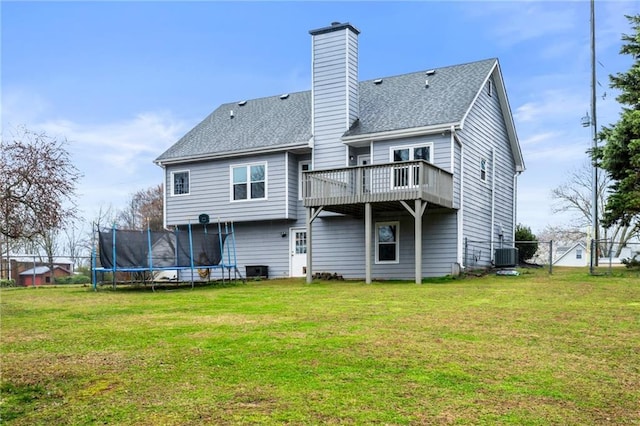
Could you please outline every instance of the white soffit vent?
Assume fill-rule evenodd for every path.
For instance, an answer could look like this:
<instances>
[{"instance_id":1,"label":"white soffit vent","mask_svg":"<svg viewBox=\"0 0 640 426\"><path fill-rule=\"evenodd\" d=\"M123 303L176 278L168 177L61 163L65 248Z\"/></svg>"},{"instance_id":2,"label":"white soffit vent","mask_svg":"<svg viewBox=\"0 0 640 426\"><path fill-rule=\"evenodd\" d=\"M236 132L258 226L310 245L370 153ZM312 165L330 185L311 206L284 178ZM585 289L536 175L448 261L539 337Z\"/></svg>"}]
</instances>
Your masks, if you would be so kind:
<instances>
[{"instance_id":1,"label":"white soffit vent","mask_svg":"<svg viewBox=\"0 0 640 426\"><path fill-rule=\"evenodd\" d=\"M383 82L383 79L377 79L373 81L374 84L379 85Z\"/></svg>"},{"instance_id":2,"label":"white soffit vent","mask_svg":"<svg viewBox=\"0 0 640 426\"><path fill-rule=\"evenodd\" d=\"M282 94L280 97L281 100L284 100L288 98L289 96L289 95L287 92L286 94Z\"/></svg>"}]
</instances>

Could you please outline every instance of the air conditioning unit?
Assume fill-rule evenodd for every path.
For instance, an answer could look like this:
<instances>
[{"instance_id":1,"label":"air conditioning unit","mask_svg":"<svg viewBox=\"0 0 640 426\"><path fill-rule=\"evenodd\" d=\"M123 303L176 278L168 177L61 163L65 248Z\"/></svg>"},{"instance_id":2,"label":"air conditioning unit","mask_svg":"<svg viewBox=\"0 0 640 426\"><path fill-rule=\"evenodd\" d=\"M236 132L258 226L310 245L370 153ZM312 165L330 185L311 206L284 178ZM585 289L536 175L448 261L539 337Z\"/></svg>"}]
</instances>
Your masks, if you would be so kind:
<instances>
[{"instance_id":1,"label":"air conditioning unit","mask_svg":"<svg viewBox=\"0 0 640 426\"><path fill-rule=\"evenodd\" d=\"M518 248L499 248L495 250L495 254L494 261L495 267L513 267L517 266L518 262Z\"/></svg>"}]
</instances>

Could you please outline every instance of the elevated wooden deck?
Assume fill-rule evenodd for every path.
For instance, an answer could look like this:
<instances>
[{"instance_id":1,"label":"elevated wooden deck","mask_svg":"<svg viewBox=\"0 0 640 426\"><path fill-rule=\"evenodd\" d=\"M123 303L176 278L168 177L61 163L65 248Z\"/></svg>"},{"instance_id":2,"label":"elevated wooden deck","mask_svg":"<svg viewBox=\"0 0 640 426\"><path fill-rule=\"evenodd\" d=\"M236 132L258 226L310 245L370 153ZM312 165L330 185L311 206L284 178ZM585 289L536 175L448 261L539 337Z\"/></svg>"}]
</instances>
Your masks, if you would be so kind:
<instances>
[{"instance_id":1,"label":"elevated wooden deck","mask_svg":"<svg viewBox=\"0 0 640 426\"><path fill-rule=\"evenodd\" d=\"M453 208L453 175L423 160L348 167L344 168L304 172L302 178L304 207L322 207L326 210L341 213L361 215L365 203L375 204L378 210L398 209L400 201L409 201L417 199L448 208Z\"/></svg>"}]
</instances>

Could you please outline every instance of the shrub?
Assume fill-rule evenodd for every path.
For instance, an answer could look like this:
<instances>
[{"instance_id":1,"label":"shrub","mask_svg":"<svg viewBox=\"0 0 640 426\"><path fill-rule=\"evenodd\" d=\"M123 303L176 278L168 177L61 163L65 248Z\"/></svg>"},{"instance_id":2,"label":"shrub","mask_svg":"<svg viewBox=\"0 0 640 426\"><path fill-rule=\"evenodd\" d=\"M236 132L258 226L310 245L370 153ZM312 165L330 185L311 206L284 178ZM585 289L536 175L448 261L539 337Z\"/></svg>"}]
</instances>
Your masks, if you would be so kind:
<instances>
[{"instance_id":1,"label":"shrub","mask_svg":"<svg viewBox=\"0 0 640 426\"><path fill-rule=\"evenodd\" d=\"M515 238L516 242L515 245L518 249L518 259L521 264L530 259L533 258L538 249L538 239L532 232L530 228L521 224L516 225Z\"/></svg>"},{"instance_id":2,"label":"shrub","mask_svg":"<svg viewBox=\"0 0 640 426\"><path fill-rule=\"evenodd\" d=\"M623 259L620 261L624 264L627 269L631 269L635 270L636 269L640 270L640 259L639 261L638 256L637 254L632 258L627 259Z\"/></svg>"},{"instance_id":3,"label":"shrub","mask_svg":"<svg viewBox=\"0 0 640 426\"><path fill-rule=\"evenodd\" d=\"M55 279L55 283L58 284L82 284L91 283L91 278L85 275L72 275L74 276L59 277Z\"/></svg>"},{"instance_id":4,"label":"shrub","mask_svg":"<svg viewBox=\"0 0 640 426\"><path fill-rule=\"evenodd\" d=\"M16 285L15 280L11 279L0 279L0 288L9 287L15 287Z\"/></svg>"}]
</instances>

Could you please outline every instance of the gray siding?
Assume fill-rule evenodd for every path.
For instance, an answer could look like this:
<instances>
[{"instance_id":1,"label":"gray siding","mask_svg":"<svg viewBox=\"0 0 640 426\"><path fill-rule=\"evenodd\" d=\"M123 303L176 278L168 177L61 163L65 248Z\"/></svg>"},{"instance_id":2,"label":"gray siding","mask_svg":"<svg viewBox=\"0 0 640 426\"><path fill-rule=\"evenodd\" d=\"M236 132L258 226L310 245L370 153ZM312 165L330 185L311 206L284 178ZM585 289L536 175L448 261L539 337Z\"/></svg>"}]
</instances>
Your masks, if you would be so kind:
<instances>
[{"instance_id":1,"label":"gray siding","mask_svg":"<svg viewBox=\"0 0 640 426\"><path fill-rule=\"evenodd\" d=\"M450 136L439 133L438 134L407 138L383 141L375 142L373 146L374 152L372 156L372 162L375 164L389 163L391 161L390 152L390 147L400 147L404 145L409 146L426 143L433 143L434 150L433 155L433 164L451 173L451 149Z\"/></svg>"},{"instance_id":2,"label":"gray siding","mask_svg":"<svg viewBox=\"0 0 640 426\"><path fill-rule=\"evenodd\" d=\"M234 228L236 247L237 265L243 276L247 265L265 265L269 267L269 278L281 278L289 276L289 229L293 222L281 221L262 221L249 223L235 223ZM282 237L283 231L288 236Z\"/></svg>"},{"instance_id":3,"label":"gray siding","mask_svg":"<svg viewBox=\"0 0 640 426\"><path fill-rule=\"evenodd\" d=\"M311 155L297 155L289 154L289 183L288 187L289 193L289 219L298 220L302 221L300 226L304 228L304 223L306 216L306 212L304 208L302 200L300 198L299 164L302 161L311 161Z\"/></svg>"},{"instance_id":4,"label":"gray siding","mask_svg":"<svg viewBox=\"0 0 640 426\"><path fill-rule=\"evenodd\" d=\"M324 272L337 273L349 279L361 279L365 276L364 241L364 220L344 217L319 217L313 224L313 238L314 272ZM374 228L372 236L372 275L374 279L414 279L414 219L405 212L399 212L393 215L375 216L373 220ZM455 212L440 210L428 210L423 217L423 276L428 277L440 276L451 274L453 265L456 261L457 243L455 239L456 221ZM400 249L399 264L375 264L375 222L400 221Z\"/></svg>"},{"instance_id":5,"label":"gray siding","mask_svg":"<svg viewBox=\"0 0 640 426\"><path fill-rule=\"evenodd\" d=\"M312 53L313 57L312 90L314 150L314 169L319 170L325 168L341 167L345 166L346 149L340 138L349 128L350 120L354 120L358 112L357 36L346 28L342 30L317 35L313 37Z\"/></svg>"},{"instance_id":6,"label":"gray siding","mask_svg":"<svg viewBox=\"0 0 640 426\"><path fill-rule=\"evenodd\" d=\"M286 200L285 174L290 173L285 170L285 159L286 153L273 154L257 156L171 166L166 166L166 225L180 225L197 222L198 214L207 213L212 218L237 222L257 220L267 220L288 219L296 212L290 209L287 217ZM267 180L266 186L267 198L262 200L231 201L231 189L230 166L266 162L267 166L266 174ZM190 170L190 193L186 195L175 196L171 195L171 171Z\"/></svg>"},{"instance_id":7,"label":"gray siding","mask_svg":"<svg viewBox=\"0 0 640 426\"><path fill-rule=\"evenodd\" d=\"M314 272L324 272L337 273L348 279L363 279L365 274L364 265L364 219L333 216L335 217L320 217L313 222ZM238 267L243 274L247 265L268 265L270 278L280 278L289 276L289 236L282 238L282 232L288 233L290 227L304 227L304 221L262 221L264 222L239 223L235 224L236 255ZM453 265L456 261L456 242L448 236L456 229L456 219L455 212L440 210L432 210L426 212L423 218L423 273L426 278L451 274ZM372 249L372 274L375 279L395 279L414 280L414 225L413 218L404 212L395 215L375 216L372 223L400 220L400 256L398 264L375 264L375 245Z\"/></svg>"},{"instance_id":8,"label":"gray siding","mask_svg":"<svg viewBox=\"0 0 640 426\"><path fill-rule=\"evenodd\" d=\"M515 225L513 218L514 177L515 169L514 161L509 144L501 109L495 91L490 96L485 86L479 95L464 124L464 129L458 133L464 146L464 220L463 231L464 237L477 241L498 241L497 225L501 224L506 238L510 238ZM484 183L480 178L480 159L487 160L487 178ZM492 194L494 196L494 230L491 225L492 206ZM495 179L495 194L491 193L494 188L493 179Z\"/></svg>"}]
</instances>

